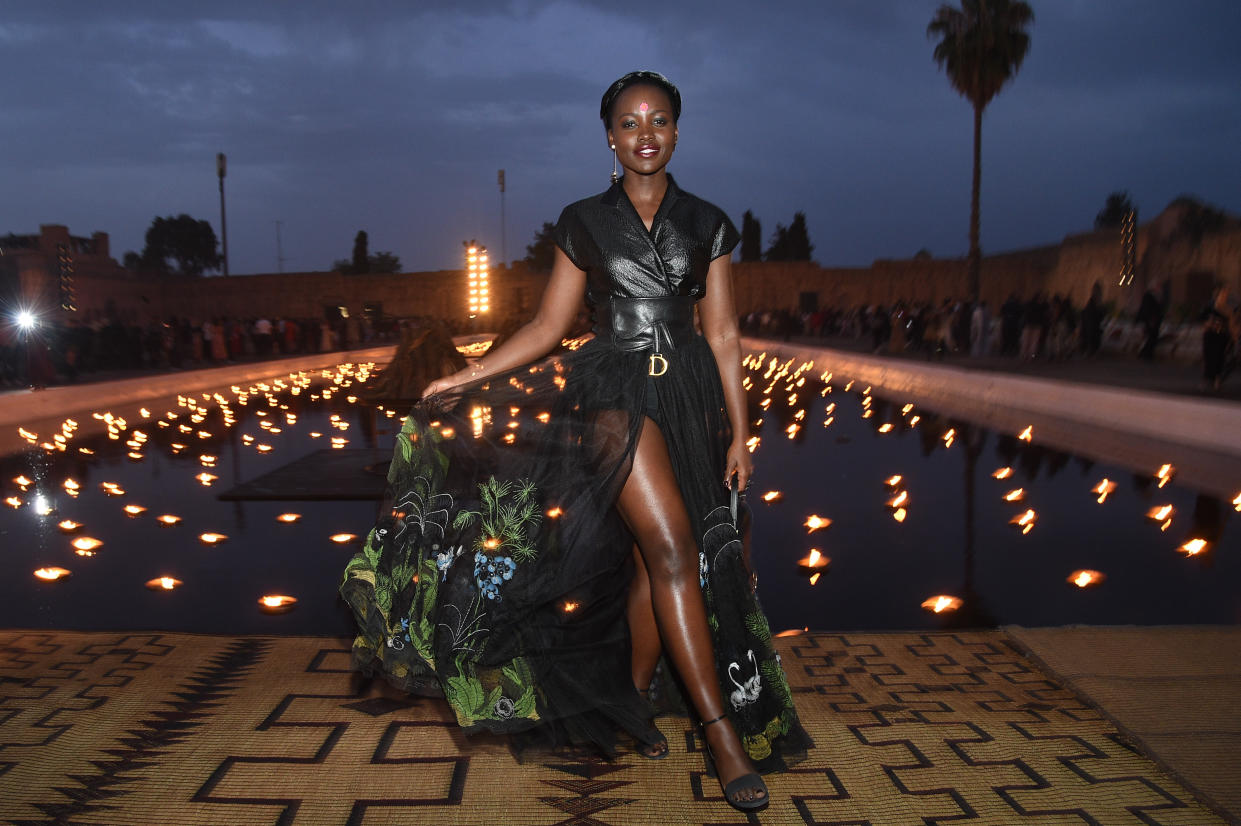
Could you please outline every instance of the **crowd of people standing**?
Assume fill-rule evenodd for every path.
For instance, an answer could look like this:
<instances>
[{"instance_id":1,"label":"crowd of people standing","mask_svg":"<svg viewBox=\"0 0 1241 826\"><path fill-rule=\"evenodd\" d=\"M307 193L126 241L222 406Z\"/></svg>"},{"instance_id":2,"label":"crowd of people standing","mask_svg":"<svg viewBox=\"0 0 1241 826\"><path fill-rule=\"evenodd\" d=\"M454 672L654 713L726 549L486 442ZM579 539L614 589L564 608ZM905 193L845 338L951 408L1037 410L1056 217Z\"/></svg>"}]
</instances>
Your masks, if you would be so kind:
<instances>
[{"instance_id":1,"label":"crowd of people standing","mask_svg":"<svg viewBox=\"0 0 1241 826\"><path fill-rule=\"evenodd\" d=\"M0 386L37 386L76 381L92 374L122 371L200 368L287 355L335 351L392 339L391 324L374 323L367 317L352 316L333 319L267 317L239 318L216 316L202 321L183 317L153 318L144 323L116 314L86 313L81 316L24 330L14 323L0 324Z\"/></svg>"},{"instance_id":2,"label":"crowd of people standing","mask_svg":"<svg viewBox=\"0 0 1241 826\"><path fill-rule=\"evenodd\" d=\"M1096 357L1105 346L1105 332L1121 352L1131 348L1141 360L1155 360L1157 348L1177 341L1166 323L1168 304L1165 288L1156 287L1146 291L1131 324L1115 315L1105 303L1097 284L1085 304L1078 307L1065 295L1037 292L1024 300L1014 292L996 309L983 300L976 303L948 298L940 302L897 301L889 305L872 304L847 307L822 307L813 311L755 310L741 319L742 329L751 334L787 339L793 336L849 339L866 343L874 353L909 353L937 359L952 355L1052 361ZM1206 312L1189 318L1189 324L1201 324L1204 384L1217 390L1235 362L1241 326L1241 309L1232 307L1227 287L1218 287Z\"/></svg>"}]
</instances>

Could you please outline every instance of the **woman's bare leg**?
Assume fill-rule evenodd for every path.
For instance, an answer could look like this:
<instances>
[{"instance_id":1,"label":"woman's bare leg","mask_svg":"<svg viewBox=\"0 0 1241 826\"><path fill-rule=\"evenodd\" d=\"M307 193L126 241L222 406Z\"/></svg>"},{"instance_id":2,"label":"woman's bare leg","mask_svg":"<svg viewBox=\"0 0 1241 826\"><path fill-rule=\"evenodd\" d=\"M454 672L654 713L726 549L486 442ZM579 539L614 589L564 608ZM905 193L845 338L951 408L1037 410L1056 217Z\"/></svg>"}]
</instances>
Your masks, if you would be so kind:
<instances>
[{"instance_id":1,"label":"woman's bare leg","mask_svg":"<svg viewBox=\"0 0 1241 826\"><path fill-rule=\"evenodd\" d=\"M662 652L662 646L653 608L650 581L640 549L635 543L633 554L635 566L633 579L628 593L627 614L631 640L631 670L634 686L640 691L646 691L649 687Z\"/></svg>"},{"instance_id":2,"label":"woman's bare leg","mask_svg":"<svg viewBox=\"0 0 1241 826\"><path fill-rule=\"evenodd\" d=\"M618 500L618 509L638 543L649 578L653 611L666 651L686 687L692 704L702 720L712 720L725 712L718 682L713 647L699 582L698 551L690 521L675 478L664 439L656 424L648 418L644 421L629 475ZM730 722L726 719L706 728L705 734L711 746L722 786L754 770ZM743 800L760 800L766 793L760 788L744 789L736 796Z\"/></svg>"}]
</instances>

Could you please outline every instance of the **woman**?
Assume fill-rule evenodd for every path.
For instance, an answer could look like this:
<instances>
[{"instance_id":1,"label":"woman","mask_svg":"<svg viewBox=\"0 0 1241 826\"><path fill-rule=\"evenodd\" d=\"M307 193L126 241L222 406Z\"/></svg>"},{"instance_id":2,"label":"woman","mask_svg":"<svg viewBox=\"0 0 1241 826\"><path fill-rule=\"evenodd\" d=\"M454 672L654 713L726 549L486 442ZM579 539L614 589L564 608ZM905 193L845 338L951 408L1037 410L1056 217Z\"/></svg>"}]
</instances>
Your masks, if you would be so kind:
<instances>
[{"instance_id":1,"label":"woman","mask_svg":"<svg viewBox=\"0 0 1241 826\"><path fill-rule=\"evenodd\" d=\"M635 737L644 756L659 760L669 749L644 696L665 653L697 715L727 800L741 810L765 806L768 791L755 770L773 770L801 757L811 742L799 722L758 600L729 502L729 479L743 489L752 473L729 258L740 236L721 210L679 189L666 170L676 144L681 95L662 75L636 71L619 79L604 95L600 111L614 156L613 187L564 209L555 232L558 247L553 272L535 317L497 350L464 370L431 383L402 430L389 479L390 508L346 571L342 590L363 627L353 649L359 669L383 673L413 692L443 690L464 728L506 732L540 729L560 741L592 743L611 754L617 730ZM566 336L584 296L595 311L594 338L579 349L534 365ZM694 331L695 302L704 336Z\"/></svg>"}]
</instances>

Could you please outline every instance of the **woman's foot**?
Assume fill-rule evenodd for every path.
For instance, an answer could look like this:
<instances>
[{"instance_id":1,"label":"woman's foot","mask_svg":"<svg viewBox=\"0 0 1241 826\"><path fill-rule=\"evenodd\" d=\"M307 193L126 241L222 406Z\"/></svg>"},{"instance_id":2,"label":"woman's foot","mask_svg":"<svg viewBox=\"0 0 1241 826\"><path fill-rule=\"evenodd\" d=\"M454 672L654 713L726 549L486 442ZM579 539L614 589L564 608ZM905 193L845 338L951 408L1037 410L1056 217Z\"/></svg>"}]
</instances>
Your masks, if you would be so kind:
<instances>
[{"instance_id":1,"label":"woman's foot","mask_svg":"<svg viewBox=\"0 0 1241 826\"><path fill-rule=\"evenodd\" d=\"M702 724L709 756L713 762L727 803L740 810L753 810L762 808L768 804L768 790L762 779L754 770L731 724L723 714Z\"/></svg>"},{"instance_id":2,"label":"woman's foot","mask_svg":"<svg viewBox=\"0 0 1241 826\"><path fill-rule=\"evenodd\" d=\"M665 759L669 752L669 745L667 740L657 728L652 724L650 733L647 738L639 740L637 750L640 755L648 759L655 760ZM636 689L643 699L649 701L649 689Z\"/></svg>"}]
</instances>

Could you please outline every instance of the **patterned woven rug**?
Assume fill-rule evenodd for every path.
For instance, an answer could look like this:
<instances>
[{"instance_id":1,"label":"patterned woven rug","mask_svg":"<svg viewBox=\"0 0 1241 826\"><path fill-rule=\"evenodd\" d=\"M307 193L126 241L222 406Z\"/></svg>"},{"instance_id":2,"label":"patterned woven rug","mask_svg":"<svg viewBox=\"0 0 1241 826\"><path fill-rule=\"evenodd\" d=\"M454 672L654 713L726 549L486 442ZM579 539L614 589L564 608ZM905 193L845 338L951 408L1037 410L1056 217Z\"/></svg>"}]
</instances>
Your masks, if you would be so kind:
<instances>
[{"instance_id":1,"label":"patterned woven rug","mask_svg":"<svg viewBox=\"0 0 1241 826\"><path fill-rule=\"evenodd\" d=\"M360 682L348 671L348 642L327 638L0 631L0 819L16 824L574 824L892 824L975 823L1198 824L1224 823L1131 746L1100 715L1018 653L1000 631L953 634L812 634L778 640L804 723L818 744L808 760L790 773L768 777L773 804L749 819L727 806L715 781L704 776L700 741L685 718L660 719L673 748L669 758L655 763L629 753L611 764L590 757L527 753L519 764L502 739L465 739L442 702L399 696L377 682Z\"/></svg>"}]
</instances>

